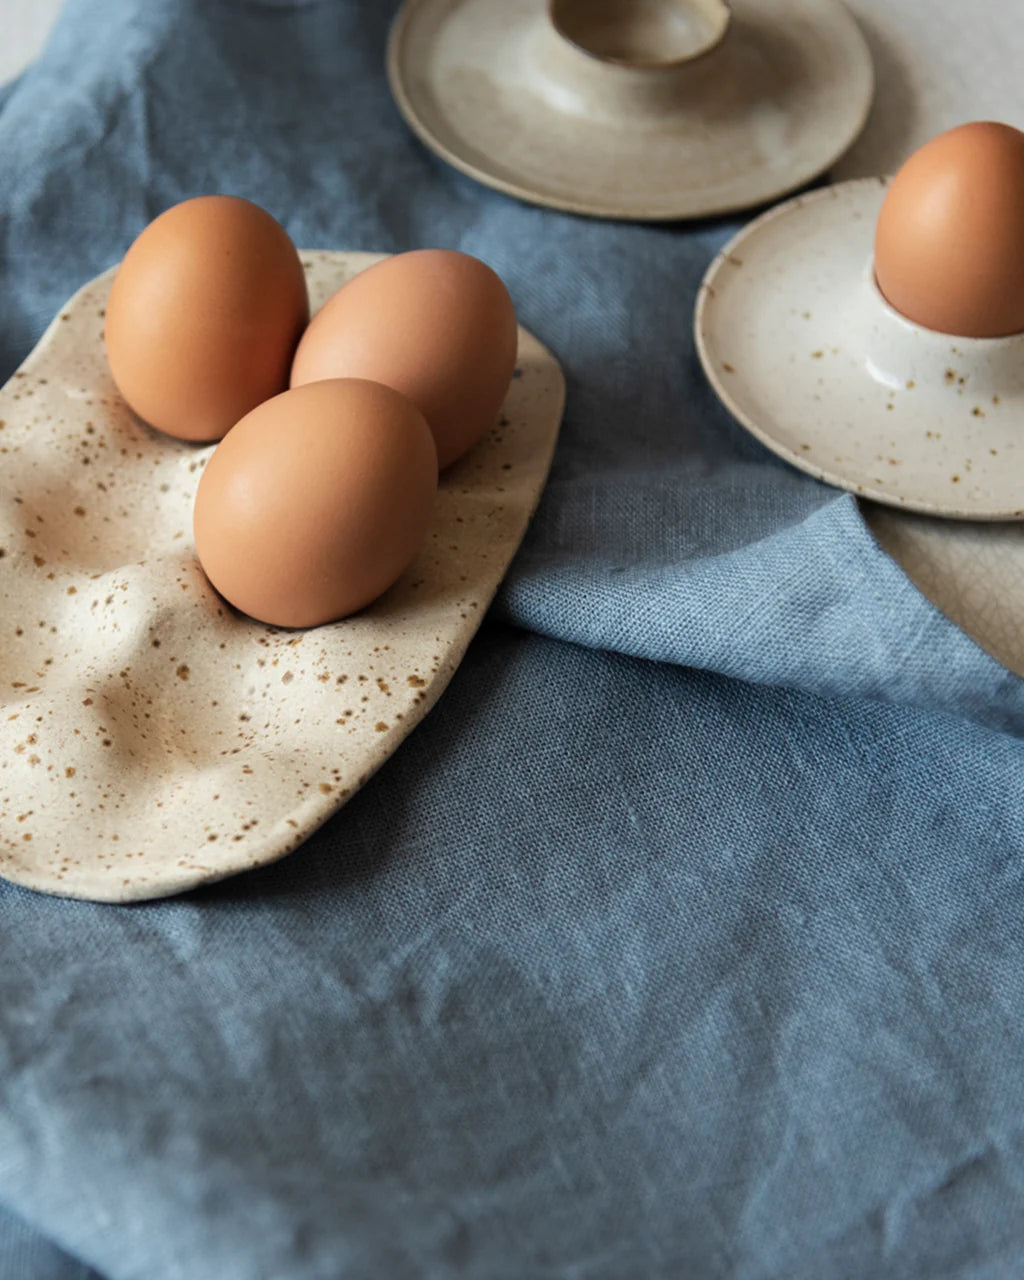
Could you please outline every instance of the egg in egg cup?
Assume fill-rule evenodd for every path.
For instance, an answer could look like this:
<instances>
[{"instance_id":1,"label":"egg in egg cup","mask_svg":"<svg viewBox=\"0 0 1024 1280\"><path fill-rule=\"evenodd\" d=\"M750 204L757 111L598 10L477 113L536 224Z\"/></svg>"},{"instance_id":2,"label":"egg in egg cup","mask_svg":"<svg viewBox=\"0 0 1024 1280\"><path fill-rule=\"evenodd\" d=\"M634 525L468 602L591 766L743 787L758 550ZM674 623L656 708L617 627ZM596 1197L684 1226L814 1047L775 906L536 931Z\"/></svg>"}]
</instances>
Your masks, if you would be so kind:
<instances>
[{"instance_id":1,"label":"egg in egg cup","mask_svg":"<svg viewBox=\"0 0 1024 1280\"><path fill-rule=\"evenodd\" d=\"M1024 133L987 122L959 127L925 145L894 177L840 183L790 200L753 221L726 245L708 268L698 293L694 321L696 348L713 389L736 420L775 454L820 480L890 506L959 520L1024 520L1024 325L1010 333L1024 298ZM921 179L920 190L908 189L907 177Z\"/></svg>"}]
</instances>

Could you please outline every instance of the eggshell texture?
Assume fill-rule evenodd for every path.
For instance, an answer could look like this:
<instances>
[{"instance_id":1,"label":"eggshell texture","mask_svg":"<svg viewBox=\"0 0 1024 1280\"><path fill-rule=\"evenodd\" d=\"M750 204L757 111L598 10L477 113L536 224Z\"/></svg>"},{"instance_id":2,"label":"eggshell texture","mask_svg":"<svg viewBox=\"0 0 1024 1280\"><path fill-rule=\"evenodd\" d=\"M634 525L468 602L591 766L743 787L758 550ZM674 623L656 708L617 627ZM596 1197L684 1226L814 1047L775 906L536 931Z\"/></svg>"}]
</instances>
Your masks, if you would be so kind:
<instances>
[{"instance_id":1,"label":"eggshell texture","mask_svg":"<svg viewBox=\"0 0 1024 1280\"><path fill-rule=\"evenodd\" d=\"M235 607L261 621L282 627L308 627L339 619L371 603L397 580L425 540L437 486L436 452L428 426L417 408L398 392L367 380L328 380L287 391L261 404L234 427L213 453L199 482L194 511L195 544L200 561L213 586Z\"/></svg>"},{"instance_id":2,"label":"eggshell texture","mask_svg":"<svg viewBox=\"0 0 1024 1280\"><path fill-rule=\"evenodd\" d=\"M434 434L440 468L446 467L470 449L496 420L514 371L517 348L517 326L513 303L500 277L482 261L457 251L419 250L397 255L365 270L339 290L317 314L298 346L290 378L293 387L332 377L362 377L382 382L402 392L421 409Z\"/></svg>"},{"instance_id":3,"label":"eggshell texture","mask_svg":"<svg viewBox=\"0 0 1024 1280\"><path fill-rule=\"evenodd\" d=\"M875 237L875 270L878 286L889 303L911 321L933 330L966 337L1002 337L1024 330L1024 132L1004 124L976 121L937 136L913 154L894 177L880 211Z\"/></svg>"},{"instance_id":4,"label":"eggshell texture","mask_svg":"<svg viewBox=\"0 0 1024 1280\"><path fill-rule=\"evenodd\" d=\"M119 390L132 409L149 424L170 435L189 440L218 440L253 407L287 388L291 360L310 311L301 261L286 232L272 216L250 201L228 196L205 196L179 203L155 219L132 244L116 275L106 310L105 337L109 367Z\"/></svg>"}]
</instances>

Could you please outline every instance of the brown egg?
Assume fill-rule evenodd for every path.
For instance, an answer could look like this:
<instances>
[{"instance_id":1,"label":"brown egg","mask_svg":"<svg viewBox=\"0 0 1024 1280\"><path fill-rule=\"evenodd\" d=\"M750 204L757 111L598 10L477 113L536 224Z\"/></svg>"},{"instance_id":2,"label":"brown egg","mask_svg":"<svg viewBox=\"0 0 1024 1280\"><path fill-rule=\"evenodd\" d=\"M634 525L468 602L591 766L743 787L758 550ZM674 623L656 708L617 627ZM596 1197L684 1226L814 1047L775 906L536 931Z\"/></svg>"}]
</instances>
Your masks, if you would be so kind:
<instances>
[{"instance_id":1,"label":"brown egg","mask_svg":"<svg viewBox=\"0 0 1024 1280\"><path fill-rule=\"evenodd\" d=\"M496 420L514 370L517 347L516 316L507 290L497 273L476 258L456 251L420 250L397 255L363 271L331 297L307 329L296 353L290 382L293 387L330 377L365 377L401 390L421 409L434 434L441 469L463 455Z\"/></svg>"},{"instance_id":2,"label":"brown egg","mask_svg":"<svg viewBox=\"0 0 1024 1280\"><path fill-rule=\"evenodd\" d=\"M142 419L165 433L187 440L218 440L252 408L287 388L291 360L309 314L305 281L300 259L286 232L274 218L250 201L228 196L205 196L179 203L155 219L132 244L115 276L106 309L105 338L110 371L123 397Z\"/></svg>"},{"instance_id":3,"label":"brown egg","mask_svg":"<svg viewBox=\"0 0 1024 1280\"><path fill-rule=\"evenodd\" d=\"M912 155L893 178L878 218L875 242L875 274L880 290L891 305L909 319L932 330L968 337L998 337L1024 331L1024 132L1002 123L980 122L959 126L934 138Z\"/></svg>"},{"instance_id":4,"label":"brown egg","mask_svg":"<svg viewBox=\"0 0 1024 1280\"><path fill-rule=\"evenodd\" d=\"M339 619L371 603L394 583L419 550L427 532L437 486L436 453L428 426L414 405L394 390L363 379L325 381L285 392L260 405L235 426L214 451L201 478L194 508L194 534L198 557L213 586L234 606L259 621L283 627L308 627Z\"/></svg>"}]
</instances>

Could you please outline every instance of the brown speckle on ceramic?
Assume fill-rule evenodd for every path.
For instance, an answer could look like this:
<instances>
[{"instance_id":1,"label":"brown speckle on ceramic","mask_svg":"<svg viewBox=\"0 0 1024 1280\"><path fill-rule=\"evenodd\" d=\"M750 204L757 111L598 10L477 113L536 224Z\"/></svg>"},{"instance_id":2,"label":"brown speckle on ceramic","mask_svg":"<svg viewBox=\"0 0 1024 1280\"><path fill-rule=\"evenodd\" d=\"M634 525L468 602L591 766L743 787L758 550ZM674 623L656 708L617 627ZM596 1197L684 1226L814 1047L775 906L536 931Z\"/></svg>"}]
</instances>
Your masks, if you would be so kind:
<instances>
[{"instance_id":1,"label":"brown speckle on ceramic","mask_svg":"<svg viewBox=\"0 0 1024 1280\"><path fill-rule=\"evenodd\" d=\"M735 418L774 453L819 479L893 507L964 520L1019 520L1021 465L1013 463L1024 448L1024 334L994 339L953 338L911 323L888 306L875 285L871 265L873 228L886 189L873 178L839 184L778 206L746 226L710 265L698 297L694 322L697 347L709 382ZM746 266L738 273L730 261L739 250ZM878 464L888 458L889 476L878 475Z\"/></svg>"},{"instance_id":2,"label":"brown speckle on ceramic","mask_svg":"<svg viewBox=\"0 0 1024 1280\"><path fill-rule=\"evenodd\" d=\"M392 28L387 63L390 86L400 111L419 138L453 167L493 188L534 203L592 216L654 220L704 216L756 206L794 189L829 167L855 139L865 122L873 93L873 70L868 47L854 19L838 0L733 0L728 7L703 0L683 0L683 21L666 4L663 26L696 29L701 10L723 10L729 26L709 24L710 39L690 57L664 62L674 45L660 32L647 51L653 6L603 3L593 23L594 4L573 4L572 40L553 23L542 0L407 0ZM610 26L628 28L638 12L647 37L605 48ZM609 10L622 11L609 24Z\"/></svg>"},{"instance_id":3,"label":"brown speckle on ceramic","mask_svg":"<svg viewBox=\"0 0 1024 1280\"><path fill-rule=\"evenodd\" d=\"M565 399L558 362L521 329L519 368L503 409L503 420L465 459L443 474L429 544L397 584L369 609L339 623L298 633L267 627L236 614L208 585L191 547L191 508L200 473L211 450L160 436L136 420L118 398L105 364L100 319L112 273L105 274L77 294L0 396L0 419L8 452L0 485L0 877L59 895L120 902L163 896L273 861L294 849L363 785L436 701L459 662L526 528L547 474ZM313 307L380 255L318 252L303 254Z\"/></svg>"}]
</instances>

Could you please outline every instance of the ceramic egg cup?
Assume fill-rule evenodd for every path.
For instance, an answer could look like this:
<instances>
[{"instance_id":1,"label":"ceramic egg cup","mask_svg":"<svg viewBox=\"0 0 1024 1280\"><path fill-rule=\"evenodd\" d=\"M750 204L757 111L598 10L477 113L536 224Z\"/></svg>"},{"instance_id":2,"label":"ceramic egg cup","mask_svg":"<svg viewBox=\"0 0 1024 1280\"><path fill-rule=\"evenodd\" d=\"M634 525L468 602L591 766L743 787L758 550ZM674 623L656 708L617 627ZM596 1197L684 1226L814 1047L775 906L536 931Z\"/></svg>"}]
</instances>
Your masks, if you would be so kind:
<instances>
[{"instance_id":1,"label":"ceramic egg cup","mask_svg":"<svg viewBox=\"0 0 1024 1280\"><path fill-rule=\"evenodd\" d=\"M747 225L717 256L702 281L695 312L695 336L700 358L713 388L735 418L773 452L816 478L890 506L954 519L995 521L1024 519L1024 333L1005 338L971 339L942 334L912 323L889 306L875 284L872 257L874 229L888 181L869 178L840 184L788 201Z\"/></svg>"},{"instance_id":2,"label":"ceramic egg cup","mask_svg":"<svg viewBox=\"0 0 1024 1280\"><path fill-rule=\"evenodd\" d=\"M854 20L838 0L620 0L426 0L407 0L392 29L387 62L391 90L406 121L424 142L451 165L486 185L533 203L591 216L652 220L709 216L763 204L808 182L830 166L862 130L873 93L873 70L867 46Z\"/></svg>"},{"instance_id":3,"label":"ceramic egg cup","mask_svg":"<svg viewBox=\"0 0 1024 1280\"><path fill-rule=\"evenodd\" d=\"M558 362L530 334L520 329L517 370L498 422L466 456L443 473L426 545L397 583L370 607L337 623L298 632L269 627L237 614L209 587L191 546L192 510L198 479L214 448L177 441L147 428L128 410L112 382L103 348L103 316L113 272L107 272L70 300L0 397L0 876L30 888L64 896L120 902L164 896L274 861L297 847L369 779L439 698L485 613L539 499L555 444L565 396ZM302 253L313 308L380 255L310 251Z\"/></svg>"}]
</instances>

